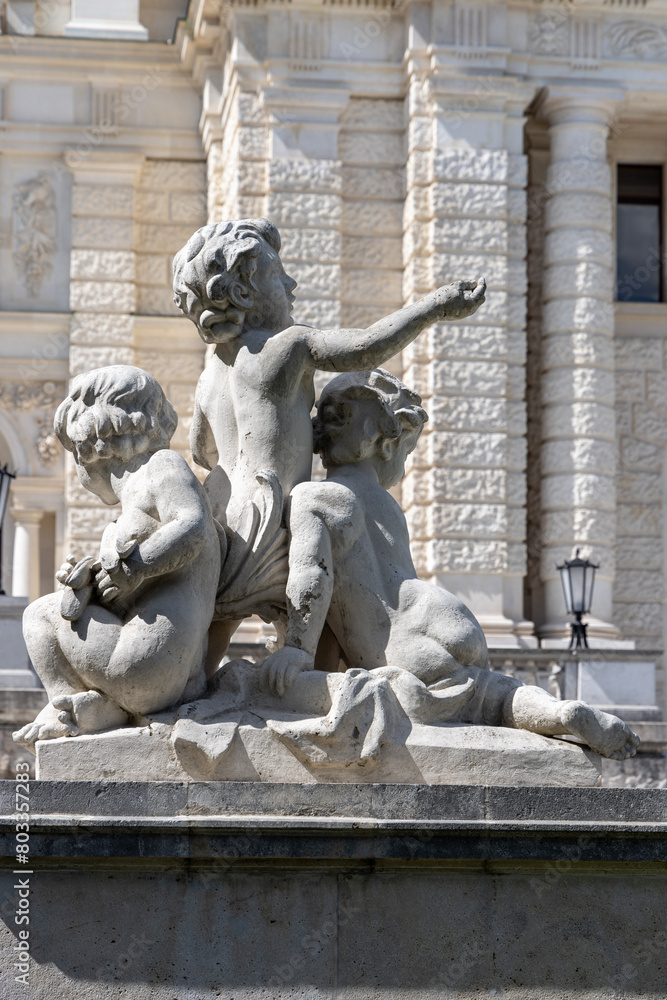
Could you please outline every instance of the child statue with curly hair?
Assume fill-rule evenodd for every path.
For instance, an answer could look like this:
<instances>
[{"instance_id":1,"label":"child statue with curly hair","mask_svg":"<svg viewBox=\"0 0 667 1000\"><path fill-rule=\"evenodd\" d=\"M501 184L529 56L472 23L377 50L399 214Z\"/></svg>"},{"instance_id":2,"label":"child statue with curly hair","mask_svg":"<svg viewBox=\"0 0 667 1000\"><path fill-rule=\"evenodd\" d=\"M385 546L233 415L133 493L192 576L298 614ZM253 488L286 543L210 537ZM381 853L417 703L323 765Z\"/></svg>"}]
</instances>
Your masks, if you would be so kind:
<instances>
[{"instance_id":1,"label":"child statue with curly hair","mask_svg":"<svg viewBox=\"0 0 667 1000\"><path fill-rule=\"evenodd\" d=\"M310 480L312 461L312 431L310 415L315 398L314 377L316 370L329 372L354 371L382 364L413 341L422 330L435 323L470 317L484 301L485 281L461 281L442 287L365 329L318 330L291 320L296 281L285 272L280 258L281 240L277 228L264 218L211 224L198 230L174 259L174 298L181 310L196 326L205 343L215 345L215 353L198 381L190 441L194 462L211 472L205 483L214 515L232 535L257 490L258 477L272 472L285 499L296 484ZM219 658L224 652L233 623L217 637Z\"/></svg>"},{"instance_id":2,"label":"child statue with curly hair","mask_svg":"<svg viewBox=\"0 0 667 1000\"><path fill-rule=\"evenodd\" d=\"M119 517L105 529L98 554L79 560L70 557L57 575L65 589L33 602L24 613L24 634L30 658L48 694L49 702L34 721L14 734L15 740L32 750L36 741L99 731L128 723L133 717L160 710L201 695L206 685L204 662L221 561L220 541L205 492L183 458L168 448L178 417L156 380L146 372L130 366L110 366L77 377L55 416L55 430L64 447L73 454L80 483L107 505L121 504Z\"/></svg>"},{"instance_id":3,"label":"child statue with curly hair","mask_svg":"<svg viewBox=\"0 0 667 1000\"><path fill-rule=\"evenodd\" d=\"M414 448L427 418L420 397L389 372L381 370L340 375L324 387L314 421L314 445L328 471L326 481L297 484L290 497L289 532L288 624L285 645L264 662L268 684L281 697L305 669L337 669L339 657L347 667L385 675L414 723L454 722L513 727L547 735L574 735L605 756L621 759L634 755L639 739L620 719L577 701L559 701L540 688L488 669L488 653L482 629L469 609L445 589L418 579L410 554L407 522L399 505L387 491L404 476L406 457ZM306 731L313 725L308 719L291 728ZM339 724L345 720L334 704L331 715Z\"/></svg>"}]
</instances>

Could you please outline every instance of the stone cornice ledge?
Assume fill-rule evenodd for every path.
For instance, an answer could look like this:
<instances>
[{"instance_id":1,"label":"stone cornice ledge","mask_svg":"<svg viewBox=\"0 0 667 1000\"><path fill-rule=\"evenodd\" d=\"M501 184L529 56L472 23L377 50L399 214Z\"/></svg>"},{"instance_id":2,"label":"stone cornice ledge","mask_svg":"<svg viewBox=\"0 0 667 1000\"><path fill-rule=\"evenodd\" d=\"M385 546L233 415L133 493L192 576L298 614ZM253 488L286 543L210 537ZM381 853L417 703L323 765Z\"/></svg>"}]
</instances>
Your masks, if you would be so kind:
<instances>
[{"instance_id":1,"label":"stone cornice ledge","mask_svg":"<svg viewBox=\"0 0 667 1000\"><path fill-rule=\"evenodd\" d=\"M150 866L160 859L227 864L238 861L333 860L524 862L567 859L573 863L634 863L667 868L667 789L530 788L462 786L238 783L110 782L35 781L30 783L32 863L97 864L108 858L124 864L135 858ZM0 836L5 864L13 865L14 781L0 781Z\"/></svg>"}]
</instances>

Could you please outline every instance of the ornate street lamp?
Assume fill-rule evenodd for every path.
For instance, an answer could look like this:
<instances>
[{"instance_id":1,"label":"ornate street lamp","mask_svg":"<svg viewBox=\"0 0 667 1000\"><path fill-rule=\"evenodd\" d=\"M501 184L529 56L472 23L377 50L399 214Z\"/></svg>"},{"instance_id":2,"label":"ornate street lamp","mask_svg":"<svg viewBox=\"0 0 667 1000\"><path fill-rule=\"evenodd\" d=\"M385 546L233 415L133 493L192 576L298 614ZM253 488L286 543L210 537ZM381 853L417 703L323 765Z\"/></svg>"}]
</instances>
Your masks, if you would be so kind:
<instances>
[{"instance_id":1,"label":"ornate street lamp","mask_svg":"<svg viewBox=\"0 0 667 1000\"><path fill-rule=\"evenodd\" d=\"M6 510L9 494L10 480L16 478L16 474L9 472L7 464L3 466L0 466L0 595L5 595L5 591L2 587L2 526Z\"/></svg>"},{"instance_id":2,"label":"ornate street lamp","mask_svg":"<svg viewBox=\"0 0 667 1000\"><path fill-rule=\"evenodd\" d=\"M578 547L574 559L567 561L556 568L560 571L567 613L575 616L575 621L571 623L571 636L569 649L589 648L586 635L587 627L582 621L582 616L590 613L595 577L595 573L599 566L586 559L580 559Z\"/></svg>"}]
</instances>

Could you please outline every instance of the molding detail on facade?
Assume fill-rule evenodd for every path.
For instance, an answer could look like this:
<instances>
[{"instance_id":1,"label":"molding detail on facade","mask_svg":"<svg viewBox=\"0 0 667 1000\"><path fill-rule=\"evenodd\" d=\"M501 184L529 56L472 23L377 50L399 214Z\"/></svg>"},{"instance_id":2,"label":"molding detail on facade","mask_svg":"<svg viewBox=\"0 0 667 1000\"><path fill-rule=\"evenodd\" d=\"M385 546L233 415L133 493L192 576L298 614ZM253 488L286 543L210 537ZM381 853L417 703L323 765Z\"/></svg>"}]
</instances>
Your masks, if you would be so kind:
<instances>
[{"instance_id":1,"label":"molding detail on facade","mask_svg":"<svg viewBox=\"0 0 667 1000\"><path fill-rule=\"evenodd\" d=\"M617 57L633 59L654 59L661 60L667 58L667 30L659 25L646 23L642 21L623 21L610 26L607 31L607 36L610 52Z\"/></svg>"},{"instance_id":2,"label":"molding detail on facade","mask_svg":"<svg viewBox=\"0 0 667 1000\"><path fill-rule=\"evenodd\" d=\"M31 296L37 296L43 281L52 268L52 261L56 251L57 216L55 191L45 172L40 172L37 176L18 186L14 193L13 202L14 262L17 271Z\"/></svg>"},{"instance_id":3,"label":"molding detail on facade","mask_svg":"<svg viewBox=\"0 0 667 1000\"><path fill-rule=\"evenodd\" d=\"M19 382L4 381L0 386L0 408L22 411L28 411L44 407L55 409L64 396L66 388L65 383L51 381Z\"/></svg>"}]
</instances>

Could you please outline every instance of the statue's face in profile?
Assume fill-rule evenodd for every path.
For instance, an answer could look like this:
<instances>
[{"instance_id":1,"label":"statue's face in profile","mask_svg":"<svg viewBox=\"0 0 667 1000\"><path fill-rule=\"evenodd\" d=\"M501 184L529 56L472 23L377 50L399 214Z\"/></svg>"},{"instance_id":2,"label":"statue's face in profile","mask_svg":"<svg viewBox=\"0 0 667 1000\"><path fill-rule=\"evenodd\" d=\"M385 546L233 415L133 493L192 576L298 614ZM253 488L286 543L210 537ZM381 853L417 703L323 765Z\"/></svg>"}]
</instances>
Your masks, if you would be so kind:
<instances>
[{"instance_id":1,"label":"statue's face in profile","mask_svg":"<svg viewBox=\"0 0 667 1000\"><path fill-rule=\"evenodd\" d=\"M76 462L77 475L82 486L94 494L107 505L114 505L118 503L119 499L112 489L110 478L109 462L102 460L87 465Z\"/></svg>"},{"instance_id":2,"label":"statue's face in profile","mask_svg":"<svg viewBox=\"0 0 667 1000\"><path fill-rule=\"evenodd\" d=\"M420 434L421 428L413 432L404 431L398 439L384 439L377 449L382 460L376 465L379 482L385 489L389 489L398 483L405 476L405 465L407 457L414 449Z\"/></svg>"},{"instance_id":3,"label":"statue's face in profile","mask_svg":"<svg viewBox=\"0 0 667 1000\"><path fill-rule=\"evenodd\" d=\"M246 329L265 329L276 334L292 325L292 309L295 297L292 293L297 284L284 270L279 254L267 243L262 240L262 250L257 261L257 267L253 277L253 281L257 291L252 293L253 305L246 315L245 325Z\"/></svg>"}]
</instances>

